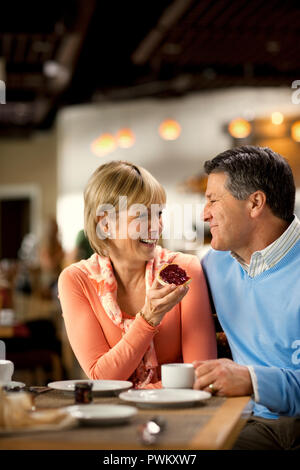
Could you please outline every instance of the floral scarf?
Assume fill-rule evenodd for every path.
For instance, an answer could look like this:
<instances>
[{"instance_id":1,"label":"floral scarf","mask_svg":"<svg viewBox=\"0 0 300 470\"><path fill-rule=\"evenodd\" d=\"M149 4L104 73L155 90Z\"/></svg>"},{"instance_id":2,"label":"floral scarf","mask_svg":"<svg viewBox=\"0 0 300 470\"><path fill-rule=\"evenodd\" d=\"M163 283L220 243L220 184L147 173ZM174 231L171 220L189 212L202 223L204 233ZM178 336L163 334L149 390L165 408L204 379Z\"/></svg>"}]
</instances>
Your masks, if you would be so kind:
<instances>
[{"instance_id":1,"label":"floral scarf","mask_svg":"<svg viewBox=\"0 0 300 470\"><path fill-rule=\"evenodd\" d=\"M106 315L110 318L112 322L122 330L122 336L126 333L133 323L135 319L124 319L117 301L117 282L115 278L113 268L108 257L101 256L95 253L88 260L83 260L76 264L90 279L96 291ZM157 381L157 368L158 364L153 342L153 339L142 360L130 378L133 383L135 388L145 388L151 381ZM152 284L161 266L166 263L171 263L178 253L171 252L157 245L155 252L154 258L147 262L145 273L146 295Z\"/></svg>"}]
</instances>

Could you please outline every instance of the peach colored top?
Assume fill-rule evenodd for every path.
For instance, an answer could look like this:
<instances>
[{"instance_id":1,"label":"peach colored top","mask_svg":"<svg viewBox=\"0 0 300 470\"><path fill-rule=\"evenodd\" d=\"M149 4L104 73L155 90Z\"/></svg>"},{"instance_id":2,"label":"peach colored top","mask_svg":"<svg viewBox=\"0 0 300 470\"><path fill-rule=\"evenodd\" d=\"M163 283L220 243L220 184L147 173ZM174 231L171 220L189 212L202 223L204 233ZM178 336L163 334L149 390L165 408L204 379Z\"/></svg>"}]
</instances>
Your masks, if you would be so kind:
<instances>
[{"instance_id":1,"label":"peach colored top","mask_svg":"<svg viewBox=\"0 0 300 470\"><path fill-rule=\"evenodd\" d=\"M169 311L158 326L153 327L140 317L135 318L129 330L124 335L118 326L114 325L104 310L95 289L87 275L74 264L64 269L59 278L58 286L63 315L67 333L71 346L78 361L87 376L92 379L128 380L139 364L153 339L159 368L158 375L160 379L160 365L164 363L183 362L190 363L195 360L203 360L217 358L216 338L205 278L199 261L196 256L184 254L178 254L173 262L182 267L192 279L189 291L182 301ZM155 383L150 383L146 388L160 388L161 384L160 380ZM132 318L123 311L124 318Z\"/></svg>"}]
</instances>

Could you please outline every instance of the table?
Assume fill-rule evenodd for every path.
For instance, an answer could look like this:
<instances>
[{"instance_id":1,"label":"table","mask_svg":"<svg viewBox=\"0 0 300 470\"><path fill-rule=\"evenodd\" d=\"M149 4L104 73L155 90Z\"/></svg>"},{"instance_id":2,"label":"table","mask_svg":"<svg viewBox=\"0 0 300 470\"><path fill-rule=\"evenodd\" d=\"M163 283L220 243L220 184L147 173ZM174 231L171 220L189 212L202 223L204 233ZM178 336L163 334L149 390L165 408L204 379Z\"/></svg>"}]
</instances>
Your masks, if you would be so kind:
<instances>
[{"instance_id":1,"label":"table","mask_svg":"<svg viewBox=\"0 0 300 470\"><path fill-rule=\"evenodd\" d=\"M103 449L107 450L140 449L149 450L149 447L143 446L137 439L137 427L155 414L164 417L167 422L167 426L158 443L150 449L206 450L230 449L243 426L251 413L250 396L230 398L212 397L208 400L190 408L179 408L145 409L139 408L138 414L127 424L102 427L87 427L81 426L68 430L53 432L33 433L0 438L0 449L13 450L89 450ZM62 407L74 404L74 396L56 390L52 390L35 397L35 405L37 409ZM94 403L109 404L129 404L116 397L94 397Z\"/></svg>"}]
</instances>

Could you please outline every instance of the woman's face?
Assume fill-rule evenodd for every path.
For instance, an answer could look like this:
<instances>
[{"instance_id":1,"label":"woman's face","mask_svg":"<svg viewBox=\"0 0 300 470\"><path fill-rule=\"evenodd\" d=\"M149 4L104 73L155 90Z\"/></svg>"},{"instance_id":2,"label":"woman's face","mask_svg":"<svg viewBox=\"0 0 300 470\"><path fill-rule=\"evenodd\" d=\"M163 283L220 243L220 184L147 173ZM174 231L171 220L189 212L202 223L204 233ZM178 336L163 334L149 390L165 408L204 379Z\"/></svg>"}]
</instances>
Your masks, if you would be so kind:
<instances>
[{"instance_id":1,"label":"woman's face","mask_svg":"<svg viewBox=\"0 0 300 470\"><path fill-rule=\"evenodd\" d=\"M115 231L113 226L109 228L110 236L108 242L109 255L112 254L120 259L131 261L134 260L147 261L153 258L155 249L163 228L162 221L162 205L157 204L148 208L144 206L138 210L132 206L128 211L123 211L116 214Z\"/></svg>"}]
</instances>

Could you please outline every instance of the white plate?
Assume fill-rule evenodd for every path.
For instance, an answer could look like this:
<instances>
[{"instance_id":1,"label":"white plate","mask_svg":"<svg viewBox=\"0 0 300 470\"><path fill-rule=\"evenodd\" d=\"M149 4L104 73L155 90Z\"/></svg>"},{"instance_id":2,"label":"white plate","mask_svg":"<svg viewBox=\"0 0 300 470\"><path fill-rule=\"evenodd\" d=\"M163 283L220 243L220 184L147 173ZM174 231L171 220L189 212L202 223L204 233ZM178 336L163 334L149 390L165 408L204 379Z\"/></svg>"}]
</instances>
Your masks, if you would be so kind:
<instances>
[{"instance_id":1,"label":"white plate","mask_svg":"<svg viewBox=\"0 0 300 470\"><path fill-rule=\"evenodd\" d=\"M11 381L3 385L4 387L10 389L8 390L12 391L16 388L24 389L23 388L25 387L25 384L21 382L13 381Z\"/></svg>"},{"instance_id":2,"label":"white plate","mask_svg":"<svg viewBox=\"0 0 300 470\"><path fill-rule=\"evenodd\" d=\"M111 405L107 404L103 405L99 404L90 404L86 405L78 405L70 406L63 409L69 412L71 416L79 420L82 424L93 425L97 425L120 424L126 422L131 418L137 414L137 409L131 406L117 405Z\"/></svg>"},{"instance_id":3,"label":"white plate","mask_svg":"<svg viewBox=\"0 0 300 470\"><path fill-rule=\"evenodd\" d=\"M199 402L210 398L211 394L207 392L189 389L158 389L156 390L131 390L120 394L119 398L126 401L134 403L138 406L143 407L180 407L193 406Z\"/></svg>"},{"instance_id":4,"label":"white plate","mask_svg":"<svg viewBox=\"0 0 300 470\"><path fill-rule=\"evenodd\" d=\"M76 383L89 382L93 382L93 387L92 389L93 395L100 395L115 392L120 392L128 389L132 387L133 383L129 381L107 380L91 380L85 379L87 380L71 380L52 382L48 384L48 387L53 389L62 391L67 392L74 392Z\"/></svg>"}]
</instances>

